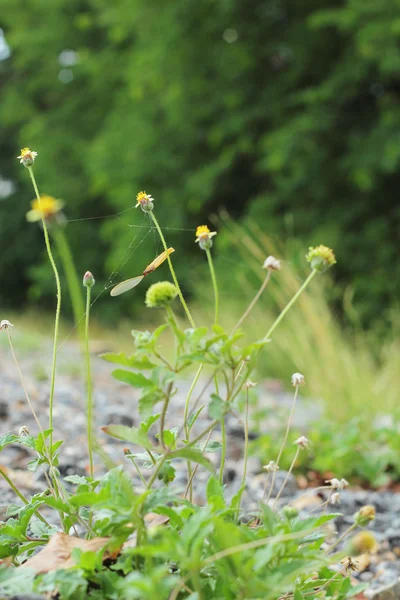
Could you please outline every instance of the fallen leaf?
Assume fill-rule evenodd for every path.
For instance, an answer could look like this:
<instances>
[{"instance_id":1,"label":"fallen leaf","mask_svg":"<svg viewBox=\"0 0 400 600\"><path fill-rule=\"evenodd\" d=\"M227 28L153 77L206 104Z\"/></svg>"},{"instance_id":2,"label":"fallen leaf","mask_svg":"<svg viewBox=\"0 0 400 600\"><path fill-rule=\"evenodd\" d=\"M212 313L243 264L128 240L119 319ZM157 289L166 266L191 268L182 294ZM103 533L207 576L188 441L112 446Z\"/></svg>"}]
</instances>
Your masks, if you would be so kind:
<instances>
[{"instance_id":1,"label":"fallen leaf","mask_svg":"<svg viewBox=\"0 0 400 600\"><path fill-rule=\"evenodd\" d=\"M73 549L78 548L85 552L90 551L97 551L104 547L109 542L109 538L95 538L88 540L79 538L62 533L56 533L42 550L34 556L26 561L20 568L28 567L34 569L39 573L46 573L53 570L70 568L75 564L71 557ZM103 559L110 558L112 554L106 551Z\"/></svg>"}]
</instances>

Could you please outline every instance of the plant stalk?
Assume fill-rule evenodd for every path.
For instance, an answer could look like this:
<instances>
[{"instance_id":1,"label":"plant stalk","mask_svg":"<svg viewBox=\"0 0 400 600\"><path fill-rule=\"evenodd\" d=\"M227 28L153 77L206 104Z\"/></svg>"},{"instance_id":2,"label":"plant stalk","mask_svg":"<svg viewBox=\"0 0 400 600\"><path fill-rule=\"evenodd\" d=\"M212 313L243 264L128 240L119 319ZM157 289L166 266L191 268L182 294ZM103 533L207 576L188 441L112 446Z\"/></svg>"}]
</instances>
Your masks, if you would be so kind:
<instances>
[{"instance_id":1,"label":"plant stalk","mask_svg":"<svg viewBox=\"0 0 400 600\"><path fill-rule=\"evenodd\" d=\"M217 281L214 267L211 253L210 249L206 249L206 253L208 261L212 282L214 291L215 305L215 311L214 324L218 326L219 310L219 293Z\"/></svg>"}]
</instances>

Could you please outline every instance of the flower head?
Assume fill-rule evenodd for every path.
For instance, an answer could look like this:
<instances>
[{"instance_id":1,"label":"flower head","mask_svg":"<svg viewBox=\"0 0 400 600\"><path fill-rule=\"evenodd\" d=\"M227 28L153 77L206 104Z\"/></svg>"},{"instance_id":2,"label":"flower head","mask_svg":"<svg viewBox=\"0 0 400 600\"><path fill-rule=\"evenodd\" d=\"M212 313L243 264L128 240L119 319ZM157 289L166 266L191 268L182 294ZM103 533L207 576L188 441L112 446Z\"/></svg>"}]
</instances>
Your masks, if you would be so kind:
<instances>
[{"instance_id":1,"label":"flower head","mask_svg":"<svg viewBox=\"0 0 400 600\"><path fill-rule=\"evenodd\" d=\"M27 426L21 426L19 429L18 436L28 435L29 437L30 433Z\"/></svg>"},{"instance_id":2,"label":"flower head","mask_svg":"<svg viewBox=\"0 0 400 600\"><path fill-rule=\"evenodd\" d=\"M366 526L367 524L375 519L375 507L371 505L366 505L362 507L361 507L359 511L354 515L355 521L359 526Z\"/></svg>"},{"instance_id":3,"label":"flower head","mask_svg":"<svg viewBox=\"0 0 400 600\"><path fill-rule=\"evenodd\" d=\"M172 303L178 294L178 291L175 285L168 281L164 281L153 284L147 291L145 301L147 308L164 308Z\"/></svg>"},{"instance_id":4,"label":"flower head","mask_svg":"<svg viewBox=\"0 0 400 600\"><path fill-rule=\"evenodd\" d=\"M14 325L9 322L11 321L5 320L1 320L0 325L0 331L6 329L13 327Z\"/></svg>"},{"instance_id":5,"label":"flower head","mask_svg":"<svg viewBox=\"0 0 400 600\"><path fill-rule=\"evenodd\" d=\"M333 265L337 262L333 251L329 248L323 245L320 245L316 247L310 247L306 259L310 264L312 269L321 272L323 272Z\"/></svg>"},{"instance_id":6,"label":"flower head","mask_svg":"<svg viewBox=\"0 0 400 600\"><path fill-rule=\"evenodd\" d=\"M64 203L60 200L58 200L51 196L47 195L41 195L40 200L36 199L32 200L31 205L31 209L26 215L27 221L32 222L41 221L42 219L51 220L55 219L59 220Z\"/></svg>"},{"instance_id":7,"label":"flower head","mask_svg":"<svg viewBox=\"0 0 400 600\"><path fill-rule=\"evenodd\" d=\"M30 148L24 147L26 148L21 149L21 154L16 158L20 159L20 163L24 165L26 167L31 167L34 163L36 157L38 153L36 151L32 151Z\"/></svg>"},{"instance_id":8,"label":"flower head","mask_svg":"<svg viewBox=\"0 0 400 600\"><path fill-rule=\"evenodd\" d=\"M90 271L88 271L84 274L83 281L83 286L86 287L90 288L94 286L95 282L95 279L93 275Z\"/></svg>"},{"instance_id":9,"label":"flower head","mask_svg":"<svg viewBox=\"0 0 400 600\"><path fill-rule=\"evenodd\" d=\"M275 472L279 471L279 465L274 461L270 461L268 464L263 466L262 468L269 473L271 472Z\"/></svg>"},{"instance_id":10,"label":"flower head","mask_svg":"<svg viewBox=\"0 0 400 600\"><path fill-rule=\"evenodd\" d=\"M297 386L305 384L305 380L304 376L300 373L294 373L291 378L293 387L294 386Z\"/></svg>"},{"instance_id":11,"label":"flower head","mask_svg":"<svg viewBox=\"0 0 400 600\"><path fill-rule=\"evenodd\" d=\"M151 195L146 193L145 191L142 191L138 193L136 197L137 203L135 207L136 209L139 205L143 211L146 212L151 212L154 208L154 199Z\"/></svg>"},{"instance_id":12,"label":"flower head","mask_svg":"<svg viewBox=\"0 0 400 600\"><path fill-rule=\"evenodd\" d=\"M359 531L355 536L351 538L350 543L351 551L357 554L362 554L374 552L378 551L378 544L376 539L373 534L369 531Z\"/></svg>"},{"instance_id":13,"label":"flower head","mask_svg":"<svg viewBox=\"0 0 400 600\"><path fill-rule=\"evenodd\" d=\"M333 479L327 480L324 482L330 485L332 489L342 491L344 488L348 487L349 483L343 478L340 480L336 478L331 478Z\"/></svg>"},{"instance_id":14,"label":"flower head","mask_svg":"<svg viewBox=\"0 0 400 600\"><path fill-rule=\"evenodd\" d=\"M340 494L339 492L335 492L330 498L329 502L333 505L340 504Z\"/></svg>"},{"instance_id":15,"label":"flower head","mask_svg":"<svg viewBox=\"0 0 400 600\"><path fill-rule=\"evenodd\" d=\"M246 389L251 389L256 387L257 385L257 383L250 381L252 380L248 380L244 383L243 388Z\"/></svg>"},{"instance_id":16,"label":"flower head","mask_svg":"<svg viewBox=\"0 0 400 600\"><path fill-rule=\"evenodd\" d=\"M310 440L304 436L300 436L294 443L295 444L301 449L308 449L310 444Z\"/></svg>"},{"instance_id":17,"label":"flower head","mask_svg":"<svg viewBox=\"0 0 400 600\"><path fill-rule=\"evenodd\" d=\"M211 232L207 225L202 225L197 227L196 232L196 238L195 243L199 243L200 249L207 250L211 248L213 244L212 237L218 234L215 232Z\"/></svg>"},{"instance_id":18,"label":"flower head","mask_svg":"<svg viewBox=\"0 0 400 600\"><path fill-rule=\"evenodd\" d=\"M281 261L273 256L268 256L264 262L262 266L262 268L267 269L271 271L274 270L279 271L281 268Z\"/></svg>"},{"instance_id":19,"label":"flower head","mask_svg":"<svg viewBox=\"0 0 400 600\"><path fill-rule=\"evenodd\" d=\"M358 569L358 562L354 560L350 557L347 557L341 561L341 564L343 564L343 567L346 572L346 573L350 573L353 571L357 571Z\"/></svg>"}]
</instances>

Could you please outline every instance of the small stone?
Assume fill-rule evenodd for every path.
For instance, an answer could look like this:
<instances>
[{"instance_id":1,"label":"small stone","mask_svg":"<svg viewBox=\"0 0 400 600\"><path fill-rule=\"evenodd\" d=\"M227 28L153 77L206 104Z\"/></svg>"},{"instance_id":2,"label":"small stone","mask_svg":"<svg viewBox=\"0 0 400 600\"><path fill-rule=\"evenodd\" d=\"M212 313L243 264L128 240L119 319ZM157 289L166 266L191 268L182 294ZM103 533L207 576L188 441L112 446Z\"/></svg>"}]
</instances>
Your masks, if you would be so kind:
<instances>
[{"instance_id":1,"label":"small stone","mask_svg":"<svg viewBox=\"0 0 400 600\"><path fill-rule=\"evenodd\" d=\"M135 422L132 416L127 414L126 408L122 406L114 406L106 413L105 420L105 424L108 425L114 424L117 425L123 425L129 427L134 426Z\"/></svg>"}]
</instances>

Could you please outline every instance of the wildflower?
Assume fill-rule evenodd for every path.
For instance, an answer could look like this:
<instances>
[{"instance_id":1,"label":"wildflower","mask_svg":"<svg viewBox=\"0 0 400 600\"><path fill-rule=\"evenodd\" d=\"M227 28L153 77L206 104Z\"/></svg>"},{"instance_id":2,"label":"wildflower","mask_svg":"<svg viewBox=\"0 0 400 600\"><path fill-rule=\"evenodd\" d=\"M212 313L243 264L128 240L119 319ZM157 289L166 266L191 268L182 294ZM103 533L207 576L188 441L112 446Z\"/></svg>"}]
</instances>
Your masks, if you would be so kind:
<instances>
[{"instance_id":1,"label":"wildflower","mask_svg":"<svg viewBox=\"0 0 400 600\"><path fill-rule=\"evenodd\" d=\"M334 254L332 250L324 245L321 245L317 247L309 247L309 251L306 256L306 260L310 263L312 269L317 270L315 271L323 272L333 265L337 262Z\"/></svg>"},{"instance_id":2,"label":"wildflower","mask_svg":"<svg viewBox=\"0 0 400 600\"><path fill-rule=\"evenodd\" d=\"M305 380L304 376L300 373L294 373L291 378L293 387L294 386L297 386L305 384Z\"/></svg>"},{"instance_id":3,"label":"wildflower","mask_svg":"<svg viewBox=\"0 0 400 600\"><path fill-rule=\"evenodd\" d=\"M21 154L16 158L20 159L20 163L24 165L26 167L31 167L34 163L36 157L38 153L35 151L29 150L31 149L26 147L22 149L21 150Z\"/></svg>"},{"instance_id":4,"label":"wildflower","mask_svg":"<svg viewBox=\"0 0 400 600\"><path fill-rule=\"evenodd\" d=\"M374 552L378 549L378 544L373 534L369 531L361 531L351 538L350 543L351 548L352 552L359 554L363 554L367 553Z\"/></svg>"},{"instance_id":5,"label":"wildflower","mask_svg":"<svg viewBox=\"0 0 400 600\"><path fill-rule=\"evenodd\" d=\"M304 436L300 436L297 440L295 440L294 444L296 444L299 448L303 449L307 449L309 448L310 440L308 439Z\"/></svg>"},{"instance_id":6,"label":"wildflower","mask_svg":"<svg viewBox=\"0 0 400 600\"><path fill-rule=\"evenodd\" d=\"M353 560L351 557L347 557L341 561L341 565L342 563L345 570L347 574L351 573L353 571L357 571L358 569L358 561Z\"/></svg>"},{"instance_id":7,"label":"wildflower","mask_svg":"<svg viewBox=\"0 0 400 600\"><path fill-rule=\"evenodd\" d=\"M354 515L355 521L359 526L366 526L367 524L375 519L375 507L371 505L365 505Z\"/></svg>"},{"instance_id":8,"label":"wildflower","mask_svg":"<svg viewBox=\"0 0 400 600\"><path fill-rule=\"evenodd\" d=\"M59 217L64 204L61 200L58 200L51 196L47 195L40 195L40 201L37 199L32 200L31 205L31 210L26 214L26 218L28 222L32 222L41 221L43 217L44 219L49 220Z\"/></svg>"},{"instance_id":9,"label":"wildflower","mask_svg":"<svg viewBox=\"0 0 400 600\"><path fill-rule=\"evenodd\" d=\"M256 387L257 383L250 381L252 380L247 380L243 386L244 389L251 389Z\"/></svg>"},{"instance_id":10,"label":"wildflower","mask_svg":"<svg viewBox=\"0 0 400 600\"><path fill-rule=\"evenodd\" d=\"M15 326L9 322L11 321L6 320L2 320L0 323L0 331L6 329L13 327Z\"/></svg>"},{"instance_id":11,"label":"wildflower","mask_svg":"<svg viewBox=\"0 0 400 600\"><path fill-rule=\"evenodd\" d=\"M86 287L93 287L95 283L95 280L92 273L89 271L88 271L84 274L83 281L83 286Z\"/></svg>"},{"instance_id":12,"label":"wildflower","mask_svg":"<svg viewBox=\"0 0 400 600\"><path fill-rule=\"evenodd\" d=\"M151 212L154 208L154 200L152 196L144 191L142 191L138 193L136 197L137 203L135 207L136 209L139 205L140 206L144 212Z\"/></svg>"},{"instance_id":13,"label":"wildflower","mask_svg":"<svg viewBox=\"0 0 400 600\"><path fill-rule=\"evenodd\" d=\"M262 268L267 269L271 271L274 270L279 271L281 268L281 261L273 256L268 256L264 262L262 266Z\"/></svg>"},{"instance_id":14,"label":"wildflower","mask_svg":"<svg viewBox=\"0 0 400 600\"><path fill-rule=\"evenodd\" d=\"M330 484L332 489L338 490L341 491L345 488L348 487L349 483L344 479L343 478L340 480L336 478L332 478L334 479L326 480L325 483Z\"/></svg>"},{"instance_id":15,"label":"wildflower","mask_svg":"<svg viewBox=\"0 0 400 600\"><path fill-rule=\"evenodd\" d=\"M145 301L147 308L164 308L171 304L178 294L178 291L175 285L167 281L154 283L147 291Z\"/></svg>"},{"instance_id":16,"label":"wildflower","mask_svg":"<svg viewBox=\"0 0 400 600\"><path fill-rule=\"evenodd\" d=\"M268 464L263 466L262 468L268 472L275 472L279 471L279 465L274 461L270 461Z\"/></svg>"},{"instance_id":17,"label":"wildflower","mask_svg":"<svg viewBox=\"0 0 400 600\"><path fill-rule=\"evenodd\" d=\"M201 249L206 250L210 249L213 244L212 237L218 234L215 232L211 232L207 225L202 225L197 227L196 232L196 238L195 242L198 242Z\"/></svg>"},{"instance_id":18,"label":"wildflower","mask_svg":"<svg viewBox=\"0 0 400 600\"><path fill-rule=\"evenodd\" d=\"M28 426L21 426L19 429L18 435L21 436L26 435L30 435L29 431L27 427Z\"/></svg>"},{"instance_id":19,"label":"wildflower","mask_svg":"<svg viewBox=\"0 0 400 600\"><path fill-rule=\"evenodd\" d=\"M329 501L332 505L340 504L340 493L336 492L331 496L331 497Z\"/></svg>"}]
</instances>

